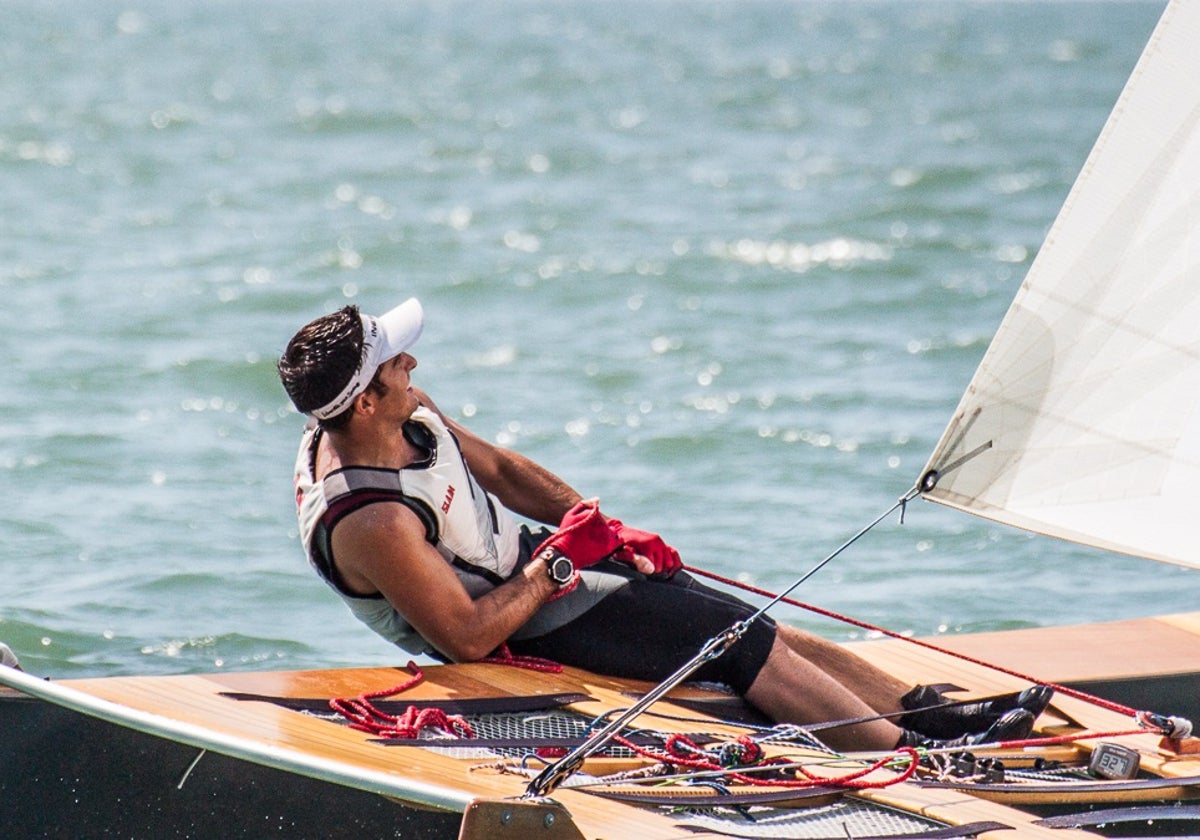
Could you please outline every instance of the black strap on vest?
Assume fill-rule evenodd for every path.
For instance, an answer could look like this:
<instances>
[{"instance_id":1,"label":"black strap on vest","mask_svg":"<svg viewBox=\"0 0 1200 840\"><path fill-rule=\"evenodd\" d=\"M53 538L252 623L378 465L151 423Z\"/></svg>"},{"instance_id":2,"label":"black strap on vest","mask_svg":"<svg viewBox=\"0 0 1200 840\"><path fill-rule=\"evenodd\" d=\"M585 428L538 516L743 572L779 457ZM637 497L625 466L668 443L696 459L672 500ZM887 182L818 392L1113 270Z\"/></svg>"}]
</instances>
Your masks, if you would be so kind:
<instances>
[{"instance_id":1,"label":"black strap on vest","mask_svg":"<svg viewBox=\"0 0 1200 840\"><path fill-rule=\"evenodd\" d=\"M348 467L332 471L323 481L329 509L323 518L323 522L331 531L333 525L347 514L368 504L378 501L397 501L412 509L424 526L428 543L436 543L439 536L438 522L434 513L425 502L404 493L398 471L390 468Z\"/></svg>"},{"instance_id":2,"label":"black strap on vest","mask_svg":"<svg viewBox=\"0 0 1200 840\"><path fill-rule=\"evenodd\" d=\"M399 470L376 467L346 467L330 472L323 480L328 508L314 529L314 561L320 574L341 592L351 597L362 597L346 587L334 564L331 537L333 529L342 518L368 505L384 501L397 502L406 506L418 517L425 529L425 540L435 546L440 536L437 516L425 501L403 493ZM420 469L431 467L437 462L438 452L436 435L422 423L411 420L403 425L403 435L423 456L410 467ZM496 573L455 557L451 562L458 570L482 577L498 587L505 580ZM494 532L498 532L498 519L490 497L485 496Z\"/></svg>"},{"instance_id":3,"label":"black strap on vest","mask_svg":"<svg viewBox=\"0 0 1200 840\"><path fill-rule=\"evenodd\" d=\"M327 496L327 509L314 529L313 544L313 559L319 573L339 591L351 597L365 597L352 591L346 586L333 561L332 530L345 516L368 505L380 502L396 502L404 505L414 513L424 526L426 540L431 544L436 544L439 533L437 518L425 503L402 492L397 470L377 468L351 467L337 470L326 476L323 482Z\"/></svg>"},{"instance_id":4,"label":"black strap on vest","mask_svg":"<svg viewBox=\"0 0 1200 840\"><path fill-rule=\"evenodd\" d=\"M368 505L380 502L397 502L409 508L424 525L426 542L436 546L439 536L438 521L432 509L422 500L403 493L399 472L395 469L364 467L348 467L333 471L323 479L328 508L314 530L313 546L316 564L321 575L343 593L352 597L364 597L348 590L334 565L331 538L332 530L345 516ZM456 569L484 578L496 587L504 582L504 578L494 572L456 557L451 562ZM491 517L495 523L494 509Z\"/></svg>"}]
</instances>

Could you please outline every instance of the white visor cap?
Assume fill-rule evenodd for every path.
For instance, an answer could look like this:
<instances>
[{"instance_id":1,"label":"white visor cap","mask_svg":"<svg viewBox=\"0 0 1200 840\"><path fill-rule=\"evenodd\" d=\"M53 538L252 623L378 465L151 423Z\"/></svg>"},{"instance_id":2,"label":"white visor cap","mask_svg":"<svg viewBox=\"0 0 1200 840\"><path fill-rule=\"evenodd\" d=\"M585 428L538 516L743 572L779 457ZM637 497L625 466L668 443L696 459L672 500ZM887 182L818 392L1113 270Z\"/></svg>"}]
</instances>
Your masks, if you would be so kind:
<instances>
[{"instance_id":1,"label":"white visor cap","mask_svg":"<svg viewBox=\"0 0 1200 840\"><path fill-rule=\"evenodd\" d=\"M377 317L361 314L363 333L362 354L358 369L337 397L325 405L310 412L313 417L322 420L336 416L345 410L357 396L364 392L380 366L412 347L421 335L424 315L422 306L416 298L411 298L381 316Z\"/></svg>"}]
</instances>

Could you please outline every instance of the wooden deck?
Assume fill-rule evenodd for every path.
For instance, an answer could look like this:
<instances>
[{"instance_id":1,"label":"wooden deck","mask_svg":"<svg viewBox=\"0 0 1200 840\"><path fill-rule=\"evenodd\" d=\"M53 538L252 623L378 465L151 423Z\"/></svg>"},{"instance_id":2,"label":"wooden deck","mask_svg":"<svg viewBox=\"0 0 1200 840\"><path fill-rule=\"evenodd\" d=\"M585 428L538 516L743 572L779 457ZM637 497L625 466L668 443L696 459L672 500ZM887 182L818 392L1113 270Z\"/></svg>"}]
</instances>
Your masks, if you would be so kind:
<instances>
[{"instance_id":1,"label":"wooden deck","mask_svg":"<svg viewBox=\"0 0 1200 840\"><path fill-rule=\"evenodd\" d=\"M1067 683L1138 678L1175 674L1200 674L1200 612L1195 612L1094 624L942 636L927 640L949 650L1046 680L1062 684ZM875 649L880 651L873 658L902 658L899 649L909 645L897 640L859 643L851 647L862 653Z\"/></svg>"},{"instance_id":2,"label":"wooden deck","mask_svg":"<svg viewBox=\"0 0 1200 840\"><path fill-rule=\"evenodd\" d=\"M462 812L473 800L512 800L524 791L527 779L478 767L483 761L455 758L423 748L384 746L370 741L372 736L267 702L230 699L228 692L295 698L349 697L402 684L409 675L397 667L307 672L238 672L159 677L124 677L62 681L53 685L219 737L221 744L244 744L251 750L240 758L382 794L425 807ZM1200 612L1096 625L944 637L934 640L940 647L1020 671L1018 677L895 639L853 644L854 651L909 682L951 682L978 696L1027 686L1026 676L1057 683L1164 675L1200 675ZM499 664L425 667L426 681L404 693L402 700L431 700L580 693L592 698L572 707L595 716L630 704L630 694L646 690L649 685L612 680L569 668L560 674L535 673ZM955 824L991 820L1014 827L1020 837L1067 838L1083 834L1040 828L1026 813L953 790L931 789L905 784L865 793L864 797ZM641 809L561 788L554 794L581 833L556 836L596 838L693 838L707 836L684 827L667 812ZM1060 695L1042 722L1054 730L1070 722L1098 731L1131 729L1129 717ZM1157 736L1140 735L1122 739L1140 750L1144 766L1170 777L1200 776L1200 756L1179 756L1160 750ZM667 703L641 718L638 724L666 731L695 730L697 725L675 722L669 715L696 718L696 711ZM736 735L738 730L713 722L704 729ZM986 832L983 837L1013 837L1011 832ZM704 693L690 687L683 691L693 698Z\"/></svg>"},{"instance_id":3,"label":"wooden deck","mask_svg":"<svg viewBox=\"0 0 1200 840\"><path fill-rule=\"evenodd\" d=\"M347 764L394 780L398 788L407 787L428 806L461 811L473 798L498 799L520 797L527 779L476 768L482 761L456 759L421 748L386 747L370 742L370 736L269 703L231 700L222 693L241 692L288 697L345 697L395 686L407 677L398 669L379 668L308 672L256 672L163 677L135 677L72 681L65 684L106 700L253 741L267 741L280 756L311 757L331 767ZM629 691L644 691L649 685L618 682L569 668L561 674L538 674L502 665L462 665L425 668L426 680L403 695L405 700L465 698L568 693L582 693L596 699L572 707L591 715L630 704ZM639 837L648 840L710 837L680 826L670 815L622 805L568 789L559 789L552 797L564 806L585 838ZM1027 814L950 791L928 791L908 786L890 789L884 802L956 824L989 820L1020 827L1023 837L1064 837L1063 832L1035 827ZM641 725L668 730L679 729L680 723L650 714L640 719ZM695 718L696 712L664 703L660 713ZM705 729L722 729L717 723Z\"/></svg>"},{"instance_id":4,"label":"wooden deck","mask_svg":"<svg viewBox=\"0 0 1200 840\"><path fill-rule=\"evenodd\" d=\"M980 696L1019 689L1034 681L1069 684L1168 679L1190 687L1191 699L1200 694L1200 613L1187 613L1088 625L1043 628L941 637L924 640L954 653L997 665L1022 675L1014 676L933 650L893 639L856 643L850 647L866 659L912 683L947 682L970 689L957 697ZM1058 714L1064 723L1069 720L1097 732L1133 729L1130 717L1059 693L1052 704L1048 717ZM1188 777L1200 775L1200 754L1176 755L1161 749L1159 736L1145 735L1126 739L1143 752L1143 766L1165 776ZM1174 709L1157 707L1152 710L1172 714Z\"/></svg>"}]
</instances>

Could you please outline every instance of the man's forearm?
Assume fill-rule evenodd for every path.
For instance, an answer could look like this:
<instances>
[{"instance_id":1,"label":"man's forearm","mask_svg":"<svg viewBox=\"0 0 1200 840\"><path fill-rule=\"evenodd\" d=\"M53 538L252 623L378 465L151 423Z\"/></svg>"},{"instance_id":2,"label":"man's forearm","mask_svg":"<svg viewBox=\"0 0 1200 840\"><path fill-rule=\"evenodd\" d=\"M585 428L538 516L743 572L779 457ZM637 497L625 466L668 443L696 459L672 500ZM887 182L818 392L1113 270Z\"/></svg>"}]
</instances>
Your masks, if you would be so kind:
<instances>
[{"instance_id":1,"label":"man's forearm","mask_svg":"<svg viewBox=\"0 0 1200 840\"><path fill-rule=\"evenodd\" d=\"M559 523L563 515L582 499L581 495L561 478L519 453L506 451L501 461L498 478L498 486L484 488L495 494L511 511L533 520L555 526Z\"/></svg>"},{"instance_id":2,"label":"man's forearm","mask_svg":"<svg viewBox=\"0 0 1200 840\"><path fill-rule=\"evenodd\" d=\"M455 621L452 635L457 641L454 645L446 644L443 653L458 662L476 661L488 655L502 644L540 608L557 589L557 585L550 579L546 562L540 558L535 558L524 566L518 575L474 601L474 614L470 621Z\"/></svg>"}]
</instances>

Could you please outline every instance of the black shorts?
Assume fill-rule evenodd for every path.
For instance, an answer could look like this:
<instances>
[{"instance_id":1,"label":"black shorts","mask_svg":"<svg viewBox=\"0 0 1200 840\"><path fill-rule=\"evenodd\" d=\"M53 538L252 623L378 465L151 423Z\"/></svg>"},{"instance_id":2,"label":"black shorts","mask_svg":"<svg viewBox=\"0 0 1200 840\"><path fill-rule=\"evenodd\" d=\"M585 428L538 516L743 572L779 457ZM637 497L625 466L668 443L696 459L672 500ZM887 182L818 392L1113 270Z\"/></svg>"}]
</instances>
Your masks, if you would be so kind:
<instances>
[{"instance_id":1,"label":"black shorts","mask_svg":"<svg viewBox=\"0 0 1200 840\"><path fill-rule=\"evenodd\" d=\"M654 581L637 577L570 622L543 635L509 642L513 653L536 656L610 676L660 682L697 654L706 642L752 614L757 610L733 596L700 584L685 572L678 572L670 581ZM753 622L739 641L716 660L706 663L689 679L725 683L744 696L767 659L776 637L776 625L764 615Z\"/></svg>"}]
</instances>

